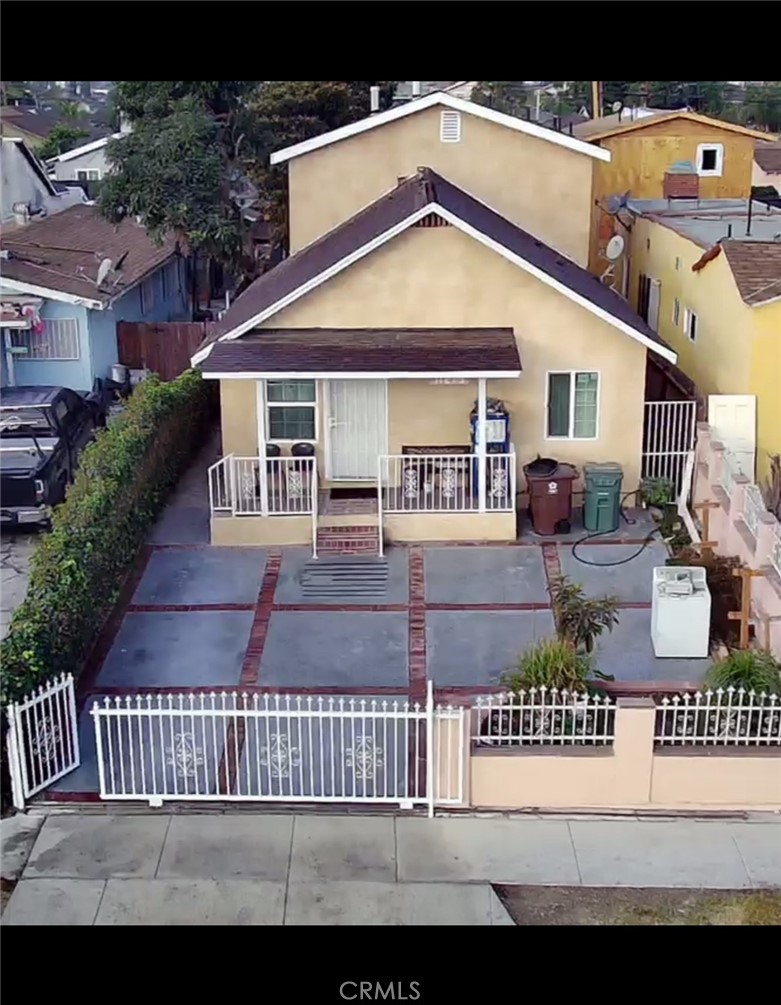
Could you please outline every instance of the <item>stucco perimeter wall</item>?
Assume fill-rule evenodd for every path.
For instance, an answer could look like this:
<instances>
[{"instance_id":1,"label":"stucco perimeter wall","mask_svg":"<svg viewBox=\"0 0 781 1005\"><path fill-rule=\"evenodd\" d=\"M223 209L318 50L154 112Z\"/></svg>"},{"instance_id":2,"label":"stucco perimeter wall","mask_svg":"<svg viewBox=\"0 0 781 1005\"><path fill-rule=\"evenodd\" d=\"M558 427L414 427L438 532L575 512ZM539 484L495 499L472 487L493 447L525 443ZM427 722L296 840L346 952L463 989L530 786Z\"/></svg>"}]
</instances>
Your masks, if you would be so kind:
<instances>
[{"instance_id":1,"label":"stucco perimeter wall","mask_svg":"<svg viewBox=\"0 0 781 1005\"><path fill-rule=\"evenodd\" d=\"M640 473L646 352L643 346L461 232L450 227L411 229L264 323L264 327L428 327L435 328L508 326L515 330L522 366L521 377L510 380L488 380L488 395L503 398L511 413L512 433L520 466L540 454L580 465L588 461L615 461L623 465L625 491L637 487ZM477 388L432 386L424 379L391 385L389 397L389 447L420 443L444 444L468 442L468 413ZM547 440L545 434L547 372L551 370L596 370L600 374L598 439L594 440Z\"/></svg>"},{"instance_id":2,"label":"stucco perimeter wall","mask_svg":"<svg viewBox=\"0 0 781 1005\"><path fill-rule=\"evenodd\" d=\"M654 751L655 706L652 699L618 699L614 747L566 752L560 748L519 748L511 754L497 748L472 748L468 769L470 806L487 809L569 808L654 809L781 809L781 751L753 752L732 749L696 748Z\"/></svg>"},{"instance_id":3,"label":"stucco perimeter wall","mask_svg":"<svg viewBox=\"0 0 781 1005\"><path fill-rule=\"evenodd\" d=\"M383 534L386 541L391 542L465 541L495 541L507 542L516 540L516 513L494 513L476 513L388 514L383 517Z\"/></svg>"},{"instance_id":4,"label":"stucco perimeter wall","mask_svg":"<svg viewBox=\"0 0 781 1005\"><path fill-rule=\"evenodd\" d=\"M460 143L440 142L440 108L435 107L289 161L290 251L296 252L360 211L397 185L400 177L412 175L422 166L428 166L530 233L587 266L594 158L464 113L461 117L462 134Z\"/></svg>"},{"instance_id":5,"label":"stucco perimeter wall","mask_svg":"<svg viewBox=\"0 0 781 1005\"><path fill-rule=\"evenodd\" d=\"M278 516L270 517L244 516L240 517L222 516L214 516L211 520L211 546L258 546L281 545L312 545L312 521L310 516Z\"/></svg>"}]
</instances>

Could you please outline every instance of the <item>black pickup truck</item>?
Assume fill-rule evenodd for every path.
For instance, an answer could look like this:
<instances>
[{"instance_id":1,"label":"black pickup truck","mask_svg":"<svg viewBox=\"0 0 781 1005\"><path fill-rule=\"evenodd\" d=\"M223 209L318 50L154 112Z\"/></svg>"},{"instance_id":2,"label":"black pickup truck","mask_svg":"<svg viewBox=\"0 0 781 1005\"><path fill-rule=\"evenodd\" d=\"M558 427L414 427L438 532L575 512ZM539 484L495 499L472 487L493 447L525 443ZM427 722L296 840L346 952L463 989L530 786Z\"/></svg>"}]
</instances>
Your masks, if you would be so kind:
<instances>
[{"instance_id":1,"label":"black pickup truck","mask_svg":"<svg viewBox=\"0 0 781 1005\"><path fill-rule=\"evenodd\" d=\"M95 428L105 424L105 410L101 401L94 395L86 397L63 387L31 387L3 388L0 404L0 520L3 526L45 522L49 520L52 508L64 500L67 485L73 480L81 450L93 439Z\"/></svg>"}]
</instances>

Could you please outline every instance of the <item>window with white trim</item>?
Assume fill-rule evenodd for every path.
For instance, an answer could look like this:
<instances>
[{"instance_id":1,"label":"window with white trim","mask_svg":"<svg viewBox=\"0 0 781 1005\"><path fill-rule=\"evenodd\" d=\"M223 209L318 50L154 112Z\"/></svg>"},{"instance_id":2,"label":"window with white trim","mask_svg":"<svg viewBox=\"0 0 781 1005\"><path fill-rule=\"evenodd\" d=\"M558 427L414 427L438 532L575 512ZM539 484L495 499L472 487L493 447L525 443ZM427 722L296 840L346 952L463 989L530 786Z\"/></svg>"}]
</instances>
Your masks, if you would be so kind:
<instances>
[{"instance_id":1,"label":"window with white trim","mask_svg":"<svg viewBox=\"0 0 781 1005\"><path fill-rule=\"evenodd\" d=\"M697 150L697 175L706 177L711 176L716 177L720 177L723 172L724 148L722 144L714 143L703 143L698 145Z\"/></svg>"},{"instance_id":2,"label":"window with white trim","mask_svg":"<svg viewBox=\"0 0 781 1005\"><path fill-rule=\"evenodd\" d=\"M268 380L266 385L267 435L270 442L305 441L315 442L317 438L317 386L315 380Z\"/></svg>"},{"instance_id":3,"label":"window with white trim","mask_svg":"<svg viewBox=\"0 0 781 1005\"><path fill-rule=\"evenodd\" d=\"M678 298L675 298L673 304L673 312L672 321L673 325L677 327L679 325L680 317L680 302Z\"/></svg>"},{"instance_id":4,"label":"window with white trim","mask_svg":"<svg viewBox=\"0 0 781 1005\"><path fill-rule=\"evenodd\" d=\"M596 439L598 429L599 376L598 372L585 372L565 371L563 372L549 372L547 376L547 399L546 436L550 439Z\"/></svg>"},{"instance_id":5,"label":"window with white trim","mask_svg":"<svg viewBox=\"0 0 781 1005\"><path fill-rule=\"evenodd\" d=\"M12 330L11 347L27 351L17 355L20 360L80 360L79 320L75 318L60 318L56 319L42 319L43 331L38 334L31 329Z\"/></svg>"},{"instance_id":6,"label":"window with white trim","mask_svg":"<svg viewBox=\"0 0 781 1005\"><path fill-rule=\"evenodd\" d=\"M455 143L460 142L461 136L461 112L450 110L445 110L441 112L440 127L440 140L444 143Z\"/></svg>"},{"instance_id":7,"label":"window with white trim","mask_svg":"<svg viewBox=\"0 0 781 1005\"><path fill-rule=\"evenodd\" d=\"M684 312L684 332L691 342L696 342L698 333L698 316L687 308Z\"/></svg>"},{"instance_id":8,"label":"window with white trim","mask_svg":"<svg viewBox=\"0 0 781 1005\"><path fill-rule=\"evenodd\" d=\"M154 308L156 299L155 294L155 284L157 276L153 275L141 283L139 288L140 308L142 315L150 311Z\"/></svg>"},{"instance_id":9,"label":"window with white trim","mask_svg":"<svg viewBox=\"0 0 781 1005\"><path fill-rule=\"evenodd\" d=\"M101 178L101 173L99 169L78 169L76 172L76 180L88 182L93 181L99 181Z\"/></svg>"}]
</instances>

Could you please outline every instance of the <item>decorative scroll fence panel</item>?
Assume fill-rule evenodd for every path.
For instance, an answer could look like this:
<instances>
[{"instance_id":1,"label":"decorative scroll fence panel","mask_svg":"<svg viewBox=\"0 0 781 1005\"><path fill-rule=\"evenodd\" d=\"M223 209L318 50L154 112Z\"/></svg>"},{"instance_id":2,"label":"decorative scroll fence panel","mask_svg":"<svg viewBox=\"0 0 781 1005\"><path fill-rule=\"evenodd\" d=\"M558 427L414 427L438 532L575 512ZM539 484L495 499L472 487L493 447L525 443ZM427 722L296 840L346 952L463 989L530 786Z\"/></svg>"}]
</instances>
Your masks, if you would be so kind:
<instances>
[{"instance_id":1,"label":"decorative scroll fence panel","mask_svg":"<svg viewBox=\"0 0 781 1005\"><path fill-rule=\"evenodd\" d=\"M731 688L661 698L657 709L655 735L655 743L662 746L696 745L717 746L781 746L781 696L737 689Z\"/></svg>"},{"instance_id":2,"label":"decorative scroll fence panel","mask_svg":"<svg viewBox=\"0 0 781 1005\"><path fill-rule=\"evenodd\" d=\"M502 693L479 697L472 707L471 737L473 744L499 746L600 746L613 744L615 724L615 706L610 697L541 687L515 693Z\"/></svg>"},{"instance_id":3,"label":"decorative scroll fence panel","mask_svg":"<svg viewBox=\"0 0 781 1005\"><path fill-rule=\"evenodd\" d=\"M23 809L27 800L79 766L80 755L73 675L63 675L41 686L21 702L10 704L7 709L8 723L7 745L13 800L18 809Z\"/></svg>"},{"instance_id":4,"label":"decorative scroll fence panel","mask_svg":"<svg viewBox=\"0 0 781 1005\"><path fill-rule=\"evenodd\" d=\"M408 454L402 455L381 455L379 459L380 502L384 511L390 513L427 512L473 512L479 510L478 471L479 457L475 454ZM486 454L486 511L513 511L515 507L516 479L515 453L505 454Z\"/></svg>"}]
</instances>

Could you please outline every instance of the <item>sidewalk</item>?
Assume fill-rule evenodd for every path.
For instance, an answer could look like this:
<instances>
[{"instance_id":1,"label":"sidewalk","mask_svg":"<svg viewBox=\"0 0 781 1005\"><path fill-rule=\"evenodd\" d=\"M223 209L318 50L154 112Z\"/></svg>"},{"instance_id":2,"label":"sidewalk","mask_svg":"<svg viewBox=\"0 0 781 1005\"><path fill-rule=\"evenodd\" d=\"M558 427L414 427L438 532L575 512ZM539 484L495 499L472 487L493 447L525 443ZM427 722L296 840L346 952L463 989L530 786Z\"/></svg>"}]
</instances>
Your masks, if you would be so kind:
<instances>
[{"instance_id":1,"label":"sidewalk","mask_svg":"<svg viewBox=\"0 0 781 1005\"><path fill-rule=\"evenodd\" d=\"M44 822L26 868L2 919L4 924L351 924L511 924L488 883L519 884L747 889L781 885L781 818L751 821L446 818L270 815L245 813L232 815L105 815L50 814Z\"/></svg>"}]
</instances>

